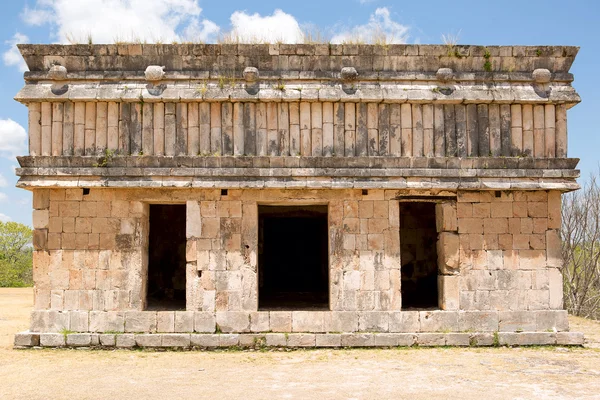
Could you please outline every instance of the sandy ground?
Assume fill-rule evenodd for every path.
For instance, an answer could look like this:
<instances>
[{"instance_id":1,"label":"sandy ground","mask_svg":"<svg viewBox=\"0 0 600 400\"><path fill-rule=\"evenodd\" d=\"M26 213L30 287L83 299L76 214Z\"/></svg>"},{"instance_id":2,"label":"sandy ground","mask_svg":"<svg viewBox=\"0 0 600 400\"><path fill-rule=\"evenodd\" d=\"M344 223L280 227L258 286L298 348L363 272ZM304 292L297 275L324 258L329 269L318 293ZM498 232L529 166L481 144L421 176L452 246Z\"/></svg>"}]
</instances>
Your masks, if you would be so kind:
<instances>
[{"instance_id":1,"label":"sandy ground","mask_svg":"<svg viewBox=\"0 0 600 400\"><path fill-rule=\"evenodd\" d=\"M282 352L176 352L61 350L15 350L11 349L13 333L27 328L32 299L31 289L0 289L0 399L300 399L477 399L600 399L600 348L478 348L474 349L440 348L429 349L313 350ZM600 339L600 324L574 317L571 321L572 330L584 331L594 346Z\"/></svg>"}]
</instances>

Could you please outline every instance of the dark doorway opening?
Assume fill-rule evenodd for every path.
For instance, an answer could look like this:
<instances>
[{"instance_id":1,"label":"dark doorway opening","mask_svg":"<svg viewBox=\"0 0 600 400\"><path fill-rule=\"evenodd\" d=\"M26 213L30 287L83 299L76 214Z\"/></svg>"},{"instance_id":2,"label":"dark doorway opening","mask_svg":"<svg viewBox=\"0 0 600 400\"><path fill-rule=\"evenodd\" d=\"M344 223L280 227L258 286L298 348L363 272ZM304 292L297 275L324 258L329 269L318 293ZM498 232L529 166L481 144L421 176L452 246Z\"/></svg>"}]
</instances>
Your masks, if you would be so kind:
<instances>
[{"instance_id":1,"label":"dark doorway opening","mask_svg":"<svg viewBox=\"0 0 600 400\"><path fill-rule=\"evenodd\" d=\"M186 205L150 205L149 232L148 288L147 301L147 310L185 310L186 304Z\"/></svg>"},{"instance_id":2,"label":"dark doorway opening","mask_svg":"<svg viewBox=\"0 0 600 400\"><path fill-rule=\"evenodd\" d=\"M412 308L438 308L438 283L437 248L436 250L437 237L435 211L435 203L429 202L400 202L400 232L401 254L401 285L402 305L403 309Z\"/></svg>"},{"instance_id":3,"label":"dark doorway opening","mask_svg":"<svg viewBox=\"0 0 600 400\"><path fill-rule=\"evenodd\" d=\"M309 206L258 206L259 224L259 254L258 258L259 276L259 310L329 310L328 226L327 205L311 205Z\"/></svg>"}]
</instances>

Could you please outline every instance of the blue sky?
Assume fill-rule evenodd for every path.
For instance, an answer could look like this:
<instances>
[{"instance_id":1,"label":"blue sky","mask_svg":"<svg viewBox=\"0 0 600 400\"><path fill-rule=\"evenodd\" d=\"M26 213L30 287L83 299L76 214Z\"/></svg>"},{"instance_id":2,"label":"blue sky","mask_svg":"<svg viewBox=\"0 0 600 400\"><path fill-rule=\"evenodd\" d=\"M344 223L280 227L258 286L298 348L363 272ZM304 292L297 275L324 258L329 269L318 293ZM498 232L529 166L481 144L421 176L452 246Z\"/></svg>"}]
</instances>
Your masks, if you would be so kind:
<instances>
[{"instance_id":1,"label":"blue sky","mask_svg":"<svg viewBox=\"0 0 600 400\"><path fill-rule=\"evenodd\" d=\"M14 101L13 97L23 85L21 62L13 47L14 41L36 43L67 43L69 39L86 42L89 34L95 43L109 43L118 40L138 39L150 42L158 40L165 42L189 40L213 41L218 37L232 32L237 36L267 37L292 42L298 39L300 30L318 31L324 37L338 41L349 35L368 35L375 25L394 41L427 44L440 44L444 34L458 34L460 44L495 45L574 45L582 47L571 70L575 77L574 85L584 100L568 112L569 156L581 158L582 184L589 174L598 170L600 158L600 134L595 119L600 111L600 91L598 87L600 56L600 2L589 0L555 1L529 0L492 2L459 0L451 1L416 1L364 0L287 2L263 0L255 2L240 1L168 0L29 0L25 1L5 1L0 19L0 60L4 67L0 76L0 219L31 224L31 193L14 187L16 180L13 169L17 164L14 154L26 154L24 130L27 126L26 107Z\"/></svg>"}]
</instances>

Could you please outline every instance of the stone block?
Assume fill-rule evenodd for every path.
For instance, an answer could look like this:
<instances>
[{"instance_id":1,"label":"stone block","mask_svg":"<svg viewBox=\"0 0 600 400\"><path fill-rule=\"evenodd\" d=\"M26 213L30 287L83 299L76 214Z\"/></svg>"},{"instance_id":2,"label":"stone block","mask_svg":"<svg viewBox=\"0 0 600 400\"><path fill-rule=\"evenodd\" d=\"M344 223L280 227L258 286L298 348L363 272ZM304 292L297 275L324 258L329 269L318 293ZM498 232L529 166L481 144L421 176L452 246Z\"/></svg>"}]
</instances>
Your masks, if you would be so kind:
<instances>
[{"instance_id":1,"label":"stone block","mask_svg":"<svg viewBox=\"0 0 600 400\"><path fill-rule=\"evenodd\" d=\"M584 334L580 332L557 332L556 335L556 340L558 345L583 345L585 341L584 338Z\"/></svg>"},{"instance_id":2,"label":"stone block","mask_svg":"<svg viewBox=\"0 0 600 400\"><path fill-rule=\"evenodd\" d=\"M493 311L463 311L458 313L458 330L461 332L493 332L498 331L499 324L498 319L498 313Z\"/></svg>"},{"instance_id":3,"label":"stone block","mask_svg":"<svg viewBox=\"0 0 600 400\"><path fill-rule=\"evenodd\" d=\"M162 333L173 333L175 328L175 311L158 311L157 314L157 332Z\"/></svg>"},{"instance_id":4,"label":"stone block","mask_svg":"<svg viewBox=\"0 0 600 400\"><path fill-rule=\"evenodd\" d=\"M553 345L557 343L556 333L536 332L523 332L519 333L507 332L500 332L498 335L498 341L500 345L515 346L544 345Z\"/></svg>"},{"instance_id":5,"label":"stone block","mask_svg":"<svg viewBox=\"0 0 600 400\"><path fill-rule=\"evenodd\" d=\"M483 218L461 218L458 222L458 233L479 234L483 234Z\"/></svg>"},{"instance_id":6,"label":"stone block","mask_svg":"<svg viewBox=\"0 0 600 400\"><path fill-rule=\"evenodd\" d=\"M452 311L420 311L419 319L420 321L420 332L439 332L450 331L454 332L458 331L458 312Z\"/></svg>"},{"instance_id":7,"label":"stone block","mask_svg":"<svg viewBox=\"0 0 600 400\"><path fill-rule=\"evenodd\" d=\"M316 342L316 335L308 333L290 333L287 338L287 347L314 347Z\"/></svg>"},{"instance_id":8,"label":"stone block","mask_svg":"<svg viewBox=\"0 0 600 400\"><path fill-rule=\"evenodd\" d=\"M186 206L186 236L188 239L193 238L200 238L202 235L202 224L200 210L200 205L198 201L187 201Z\"/></svg>"},{"instance_id":9,"label":"stone block","mask_svg":"<svg viewBox=\"0 0 600 400\"><path fill-rule=\"evenodd\" d=\"M35 332L57 333L66 330L70 330L70 320L69 313L51 310L41 310L37 311L32 311L31 316L31 322L30 331Z\"/></svg>"},{"instance_id":10,"label":"stone block","mask_svg":"<svg viewBox=\"0 0 600 400\"><path fill-rule=\"evenodd\" d=\"M458 222L456 206L455 202L445 202L436 204L435 210L436 220L436 224L437 232L441 232L448 231L454 232L458 231Z\"/></svg>"},{"instance_id":11,"label":"stone block","mask_svg":"<svg viewBox=\"0 0 600 400\"><path fill-rule=\"evenodd\" d=\"M389 323L388 332L404 332L408 333L417 332L420 330L419 311L400 311L396 312L389 312Z\"/></svg>"},{"instance_id":12,"label":"stone block","mask_svg":"<svg viewBox=\"0 0 600 400\"><path fill-rule=\"evenodd\" d=\"M557 310L562 309L563 305L563 279L562 274L559 269L553 268L548 268L549 290L549 308Z\"/></svg>"},{"instance_id":13,"label":"stone block","mask_svg":"<svg viewBox=\"0 0 600 400\"><path fill-rule=\"evenodd\" d=\"M561 191L548 191L548 229L561 229Z\"/></svg>"},{"instance_id":14,"label":"stone block","mask_svg":"<svg viewBox=\"0 0 600 400\"><path fill-rule=\"evenodd\" d=\"M317 334L316 337L316 341L315 343L316 347L340 347L341 345L341 334Z\"/></svg>"},{"instance_id":15,"label":"stone block","mask_svg":"<svg viewBox=\"0 0 600 400\"><path fill-rule=\"evenodd\" d=\"M417 336L417 344L420 346L444 346L446 342L445 338L445 334L441 333L418 333Z\"/></svg>"},{"instance_id":16,"label":"stone block","mask_svg":"<svg viewBox=\"0 0 600 400\"><path fill-rule=\"evenodd\" d=\"M398 335L393 333L378 333L373 335L374 337L374 346L389 347L394 347L398 346Z\"/></svg>"},{"instance_id":17,"label":"stone block","mask_svg":"<svg viewBox=\"0 0 600 400\"><path fill-rule=\"evenodd\" d=\"M99 342L101 346L112 347L116 346L116 336L118 335L112 334L99 334Z\"/></svg>"},{"instance_id":18,"label":"stone block","mask_svg":"<svg viewBox=\"0 0 600 400\"><path fill-rule=\"evenodd\" d=\"M91 346L94 347L98 346L100 345L100 341L99 334L93 333L90 334L91 338Z\"/></svg>"},{"instance_id":19,"label":"stone block","mask_svg":"<svg viewBox=\"0 0 600 400\"><path fill-rule=\"evenodd\" d=\"M212 348L218 347L220 339L219 338L220 335L214 334L190 334L190 340L191 346L195 347Z\"/></svg>"},{"instance_id":20,"label":"stone block","mask_svg":"<svg viewBox=\"0 0 600 400\"><path fill-rule=\"evenodd\" d=\"M470 335L470 341L471 345L476 346L492 346L495 344L495 340L494 333L475 333Z\"/></svg>"},{"instance_id":21,"label":"stone block","mask_svg":"<svg viewBox=\"0 0 600 400\"><path fill-rule=\"evenodd\" d=\"M35 189L37 190L33 190L33 208L37 210L42 209L47 209L50 205L50 193L48 189Z\"/></svg>"},{"instance_id":22,"label":"stone block","mask_svg":"<svg viewBox=\"0 0 600 400\"><path fill-rule=\"evenodd\" d=\"M533 311L535 322L536 331L540 332L549 331L557 332L568 331L569 327L568 314L566 310L540 310L538 311Z\"/></svg>"},{"instance_id":23,"label":"stone block","mask_svg":"<svg viewBox=\"0 0 600 400\"><path fill-rule=\"evenodd\" d=\"M250 331L250 317L249 313L245 312L227 311L217 311L216 316L216 322L222 332L228 333L233 332L237 333L248 332Z\"/></svg>"},{"instance_id":24,"label":"stone block","mask_svg":"<svg viewBox=\"0 0 600 400\"><path fill-rule=\"evenodd\" d=\"M439 307L443 310L458 310L460 306L459 276L438 275L438 292L439 300L438 298Z\"/></svg>"},{"instance_id":25,"label":"stone block","mask_svg":"<svg viewBox=\"0 0 600 400\"><path fill-rule=\"evenodd\" d=\"M266 341L266 345L272 347L286 346L287 344L286 334L284 333L267 333L265 336Z\"/></svg>"},{"instance_id":26,"label":"stone block","mask_svg":"<svg viewBox=\"0 0 600 400\"><path fill-rule=\"evenodd\" d=\"M351 311L332 311L324 314L324 332L354 332L358 330L358 313Z\"/></svg>"},{"instance_id":27,"label":"stone block","mask_svg":"<svg viewBox=\"0 0 600 400\"><path fill-rule=\"evenodd\" d=\"M254 312L250 313L250 324L251 324L250 328L252 332L266 332L270 330L269 321L269 312L264 311L262 312Z\"/></svg>"},{"instance_id":28,"label":"stone block","mask_svg":"<svg viewBox=\"0 0 600 400\"><path fill-rule=\"evenodd\" d=\"M345 333L341 335L341 345L344 347L370 347L375 346L374 336L373 334Z\"/></svg>"},{"instance_id":29,"label":"stone block","mask_svg":"<svg viewBox=\"0 0 600 400\"><path fill-rule=\"evenodd\" d=\"M89 312L89 332L124 332L125 318L124 312L116 312L94 311Z\"/></svg>"},{"instance_id":30,"label":"stone block","mask_svg":"<svg viewBox=\"0 0 600 400\"><path fill-rule=\"evenodd\" d=\"M459 234L448 232L443 232L439 234L437 243L438 267L441 274L446 275L451 275L459 273Z\"/></svg>"},{"instance_id":31,"label":"stone block","mask_svg":"<svg viewBox=\"0 0 600 400\"><path fill-rule=\"evenodd\" d=\"M180 333L193 332L194 330L194 323L195 315L193 311L175 311L175 323L174 328L176 333Z\"/></svg>"},{"instance_id":32,"label":"stone block","mask_svg":"<svg viewBox=\"0 0 600 400\"><path fill-rule=\"evenodd\" d=\"M144 332L151 333L156 332L157 323L156 312L148 311L125 311L125 332Z\"/></svg>"},{"instance_id":33,"label":"stone block","mask_svg":"<svg viewBox=\"0 0 600 400\"><path fill-rule=\"evenodd\" d=\"M135 334L135 342L137 346L142 347L161 347L162 343L162 335L154 333L145 333L143 334Z\"/></svg>"},{"instance_id":34,"label":"stone block","mask_svg":"<svg viewBox=\"0 0 600 400\"><path fill-rule=\"evenodd\" d=\"M219 347L231 347L238 346L239 344L239 334L220 334L219 337Z\"/></svg>"},{"instance_id":35,"label":"stone block","mask_svg":"<svg viewBox=\"0 0 600 400\"><path fill-rule=\"evenodd\" d=\"M446 333L445 336L445 345L448 346L470 346L470 334L468 333Z\"/></svg>"},{"instance_id":36,"label":"stone block","mask_svg":"<svg viewBox=\"0 0 600 400\"><path fill-rule=\"evenodd\" d=\"M557 230L547 230L545 234L545 239L547 251L547 265L551 267L559 268L563 267L562 266L561 241Z\"/></svg>"},{"instance_id":37,"label":"stone block","mask_svg":"<svg viewBox=\"0 0 600 400\"><path fill-rule=\"evenodd\" d=\"M16 333L14 339L14 346L19 347L31 347L40 345L40 336L38 333L24 332Z\"/></svg>"},{"instance_id":38,"label":"stone block","mask_svg":"<svg viewBox=\"0 0 600 400\"><path fill-rule=\"evenodd\" d=\"M45 347L64 347L66 344L66 338L64 334L60 333L42 333L39 335L40 339L40 346Z\"/></svg>"},{"instance_id":39,"label":"stone block","mask_svg":"<svg viewBox=\"0 0 600 400\"><path fill-rule=\"evenodd\" d=\"M214 333L216 329L216 319L214 313L210 312L199 312L195 311L194 314L194 331L200 333Z\"/></svg>"},{"instance_id":40,"label":"stone block","mask_svg":"<svg viewBox=\"0 0 600 400\"><path fill-rule=\"evenodd\" d=\"M264 334L240 334L239 337L239 346L246 348L260 348L266 346L266 340Z\"/></svg>"},{"instance_id":41,"label":"stone block","mask_svg":"<svg viewBox=\"0 0 600 400\"><path fill-rule=\"evenodd\" d=\"M177 333L169 333L165 334L162 334L162 347L179 347L186 348L190 347L191 341L190 334Z\"/></svg>"},{"instance_id":42,"label":"stone block","mask_svg":"<svg viewBox=\"0 0 600 400\"><path fill-rule=\"evenodd\" d=\"M270 330L273 332L292 332L292 313L288 311L269 311L270 325Z\"/></svg>"},{"instance_id":43,"label":"stone block","mask_svg":"<svg viewBox=\"0 0 600 400\"><path fill-rule=\"evenodd\" d=\"M389 312L369 311L371 312L359 312L358 315L359 319L359 323L358 330L362 332L387 332L389 328Z\"/></svg>"},{"instance_id":44,"label":"stone block","mask_svg":"<svg viewBox=\"0 0 600 400\"><path fill-rule=\"evenodd\" d=\"M34 229L44 229L48 228L49 222L49 211L47 210L33 210L32 222L33 224Z\"/></svg>"},{"instance_id":45,"label":"stone block","mask_svg":"<svg viewBox=\"0 0 600 400\"><path fill-rule=\"evenodd\" d=\"M76 332L88 332L89 328L89 313L85 311L69 311L70 321L70 330Z\"/></svg>"},{"instance_id":46,"label":"stone block","mask_svg":"<svg viewBox=\"0 0 600 400\"><path fill-rule=\"evenodd\" d=\"M88 333L74 333L66 335L66 345L76 347L87 347L91 346L92 335Z\"/></svg>"},{"instance_id":47,"label":"stone block","mask_svg":"<svg viewBox=\"0 0 600 400\"><path fill-rule=\"evenodd\" d=\"M532 312L524 311L501 311L498 316L499 320L499 326L498 331L503 332L534 332L536 329L535 316Z\"/></svg>"},{"instance_id":48,"label":"stone block","mask_svg":"<svg viewBox=\"0 0 600 400\"><path fill-rule=\"evenodd\" d=\"M396 333L397 340L398 342L398 346L405 347L409 347L415 345L417 342L417 334L415 333Z\"/></svg>"},{"instance_id":49,"label":"stone block","mask_svg":"<svg viewBox=\"0 0 600 400\"><path fill-rule=\"evenodd\" d=\"M292 332L324 332L324 312L314 311L292 311Z\"/></svg>"}]
</instances>

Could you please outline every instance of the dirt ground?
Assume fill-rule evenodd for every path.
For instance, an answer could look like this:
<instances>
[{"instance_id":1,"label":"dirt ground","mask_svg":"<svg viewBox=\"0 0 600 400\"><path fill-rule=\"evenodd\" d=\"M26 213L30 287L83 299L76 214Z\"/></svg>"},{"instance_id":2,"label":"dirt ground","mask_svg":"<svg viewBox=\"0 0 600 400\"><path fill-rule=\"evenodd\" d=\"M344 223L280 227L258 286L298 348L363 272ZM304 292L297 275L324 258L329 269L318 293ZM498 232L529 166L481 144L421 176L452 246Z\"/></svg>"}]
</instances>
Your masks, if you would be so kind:
<instances>
[{"instance_id":1,"label":"dirt ground","mask_svg":"<svg viewBox=\"0 0 600 400\"><path fill-rule=\"evenodd\" d=\"M27 328L32 299L31 289L0 289L0 399L320 399L473 399L600 399L600 324L578 318L571 318L571 329L585 332L591 343L589 348L486 348L464 349L454 348L319 350L304 350L285 352L242 352L224 351L202 352L156 352L123 350L103 351L77 350L12 350L12 334Z\"/></svg>"}]
</instances>

